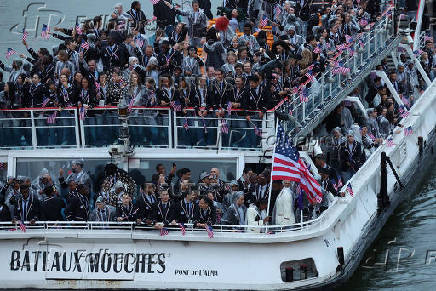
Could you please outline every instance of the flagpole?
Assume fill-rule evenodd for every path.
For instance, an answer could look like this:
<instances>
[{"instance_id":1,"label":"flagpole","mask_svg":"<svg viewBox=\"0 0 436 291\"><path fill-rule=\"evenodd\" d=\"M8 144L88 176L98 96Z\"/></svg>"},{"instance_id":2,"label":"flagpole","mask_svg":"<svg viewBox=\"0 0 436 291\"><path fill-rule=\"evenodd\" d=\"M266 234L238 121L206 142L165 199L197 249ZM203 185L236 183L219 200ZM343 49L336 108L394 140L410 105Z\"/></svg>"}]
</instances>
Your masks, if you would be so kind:
<instances>
[{"instance_id":1,"label":"flagpole","mask_svg":"<svg viewBox=\"0 0 436 291\"><path fill-rule=\"evenodd\" d=\"M273 170L271 167L271 172L269 190L268 200L267 213L267 218L269 215L271 203L272 184L272 174ZM278 141L277 135L278 131L279 119L277 118L275 131L275 135L276 139L274 145L271 165L275 164L274 163L274 157L275 153L276 145ZM266 229L266 233L268 229L268 227L267 226ZM272 217L272 210L271 212L271 219Z\"/></svg>"}]
</instances>

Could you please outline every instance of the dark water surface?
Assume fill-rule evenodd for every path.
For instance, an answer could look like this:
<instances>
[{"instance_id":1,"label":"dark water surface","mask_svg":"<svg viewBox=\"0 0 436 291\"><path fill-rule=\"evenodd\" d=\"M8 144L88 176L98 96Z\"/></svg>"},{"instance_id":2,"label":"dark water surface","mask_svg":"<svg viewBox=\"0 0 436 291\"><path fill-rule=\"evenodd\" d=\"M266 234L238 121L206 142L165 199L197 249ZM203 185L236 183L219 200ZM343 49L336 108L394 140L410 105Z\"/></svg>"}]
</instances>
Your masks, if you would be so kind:
<instances>
[{"instance_id":1,"label":"dark water surface","mask_svg":"<svg viewBox=\"0 0 436 291\"><path fill-rule=\"evenodd\" d=\"M436 164L434 164L416 193L411 193L399 206L383 228L374 243L366 253L359 267L348 282L337 290L420 290L436 290L436 171Z\"/></svg>"}]
</instances>

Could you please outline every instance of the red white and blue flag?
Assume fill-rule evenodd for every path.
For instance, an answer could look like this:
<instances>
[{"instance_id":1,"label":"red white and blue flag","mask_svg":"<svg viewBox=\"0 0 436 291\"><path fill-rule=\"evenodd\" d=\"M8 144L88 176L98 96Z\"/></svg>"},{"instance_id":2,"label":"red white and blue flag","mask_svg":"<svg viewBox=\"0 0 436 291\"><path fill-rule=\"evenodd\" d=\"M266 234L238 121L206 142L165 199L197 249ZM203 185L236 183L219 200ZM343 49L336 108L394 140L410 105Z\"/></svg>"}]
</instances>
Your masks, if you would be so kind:
<instances>
[{"instance_id":1,"label":"red white and blue flag","mask_svg":"<svg viewBox=\"0 0 436 291\"><path fill-rule=\"evenodd\" d=\"M409 112L407 110L404 105L401 105L399 108L399 112L401 117L404 118L408 117L409 116Z\"/></svg>"},{"instance_id":2,"label":"red white and blue flag","mask_svg":"<svg viewBox=\"0 0 436 291\"><path fill-rule=\"evenodd\" d=\"M133 107L135 102L135 98L131 98L131 99L128 105L128 110L130 113L133 109Z\"/></svg>"},{"instance_id":3,"label":"red white and blue flag","mask_svg":"<svg viewBox=\"0 0 436 291\"><path fill-rule=\"evenodd\" d=\"M77 34L80 35L82 34L82 30L79 23L76 21L75 29Z\"/></svg>"},{"instance_id":4,"label":"red white and blue flag","mask_svg":"<svg viewBox=\"0 0 436 291\"><path fill-rule=\"evenodd\" d=\"M230 116L232 111L232 103L230 100L227 104L227 112L228 116Z\"/></svg>"},{"instance_id":5,"label":"red white and blue flag","mask_svg":"<svg viewBox=\"0 0 436 291\"><path fill-rule=\"evenodd\" d=\"M277 17L281 14L281 10L280 5L276 5L274 9L274 13L276 16Z\"/></svg>"},{"instance_id":6,"label":"red white and blue flag","mask_svg":"<svg viewBox=\"0 0 436 291\"><path fill-rule=\"evenodd\" d=\"M260 22L260 27L265 27L268 23L268 19L266 15L264 14L262 17L261 21Z\"/></svg>"},{"instance_id":7,"label":"red white and blue flag","mask_svg":"<svg viewBox=\"0 0 436 291\"><path fill-rule=\"evenodd\" d=\"M50 29L49 28L46 24L43 24L41 33L41 37L47 40L47 38L48 40L50 36L49 33Z\"/></svg>"},{"instance_id":8,"label":"red white and blue flag","mask_svg":"<svg viewBox=\"0 0 436 291\"><path fill-rule=\"evenodd\" d=\"M12 55L16 54L16 51L14 49L10 48L8 48L6 54L6 58L9 59Z\"/></svg>"},{"instance_id":9,"label":"red white and blue flag","mask_svg":"<svg viewBox=\"0 0 436 291\"><path fill-rule=\"evenodd\" d=\"M82 106L79 111L79 119L83 121L85 119L86 111L85 107L83 106Z\"/></svg>"},{"instance_id":10,"label":"red white and blue flag","mask_svg":"<svg viewBox=\"0 0 436 291\"><path fill-rule=\"evenodd\" d=\"M53 114L48 117L47 118L47 124L55 124L56 119L57 115L57 111L56 110Z\"/></svg>"},{"instance_id":11,"label":"red white and blue flag","mask_svg":"<svg viewBox=\"0 0 436 291\"><path fill-rule=\"evenodd\" d=\"M350 196L354 197L354 192L350 183L348 183L347 186L347 191L350 195Z\"/></svg>"},{"instance_id":12,"label":"red white and blue flag","mask_svg":"<svg viewBox=\"0 0 436 291\"><path fill-rule=\"evenodd\" d=\"M171 101L170 103L171 109L172 107L174 111L178 112L182 110L182 108L180 103L177 99L176 101Z\"/></svg>"},{"instance_id":13,"label":"red white and blue flag","mask_svg":"<svg viewBox=\"0 0 436 291\"><path fill-rule=\"evenodd\" d=\"M298 150L293 146L291 144L281 125L279 125L277 135L277 142L273 157L272 176L272 180L280 180L293 181L300 183L302 190L307 193L307 197L310 203L314 204L321 202L323 196L321 187L317 180L312 176L304 162L300 158Z\"/></svg>"},{"instance_id":14,"label":"red white and blue flag","mask_svg":"<svg viewBox=\"0 0 436 291\"><path fill-rule=\"evenodd\" d=\"M19 227L22 232L26 232L26 227L23 221L21 219L19 222Z\"/></svg>"},{"instance_id":15,"label":"red white and blue flag","mask_svg":"<svg viewBox=\"0 0 436 291\"><path fill-rule=\"evenodd\" d=\"M404 134L405 136L409 136L413 134L413 130L411 126L410 126L406 128L404 128Z\"/></svg>"},{"instance_id":16,"label":"red white and blue flag","mask_svg":"<svg viewBox=\"0 0 436 291\"><path fill-rule=\"evenodd\" d=\"M321 52L321 49L319 45L318 45L314 48L313 53L318 54Z\"/></svg>"},{"instance_id":17,"label":"red white and blue flag","mask_svg":"<svg viewBox=\"0 0 436 291\"><path fill-rule=\"evenodd\" d=\"M168 229L164 227L165 228L161 228L160 231L160 236L165 236L169 234L169 233Z\"/></svg>"},{"instance_id":18,"label":"red white and blue flag","mask_svg":"<svg viewBox=\"0 0 436 291\"><path fill-rule=\"evenodd\" d=\"M227 123L226 119L222 119L221 122L221 132L225 134L228 134L229 132L228 124Z\"/></svg>"},{"instance_id":19,"label":"red white and blue flag","mask_svg":"<svg viewBox=\"0 0 436 291\"><path fill-rule=\"evenodd\" d=\"M180 229L183 236L186 234L186 230L183 224L179 224Z\"/></svg>"},{"instance_id":20,"label":"red white and blue flag","mask_svg":"<svg viewBox=\"0 0 436 291\"><path fill-rule=\"evenodd\" d=\"M337 192L343 185L341 178L339 178L337 182L337 183L334 184L334 187Z\"/></svg>"},{"instance_id":21,"label":"red white and blue flag","mask_svg":"<svg viewBox=\"0 0 436 291\"><path fill-rule=\"evenodd\" d=\"M386 142L387 147L391 147L395 145L392 137L389 137Z\"/></svg>"},{"instance_id":22,"label":"red white and blue flag","mask_svg":"<svg viewBox=\"0 0 436 291\"><path fill-rule=\"evenodd\" d=\"M27 31L23 28L22 35L22 40L25 41L27 40L28 35Z\"/></svg>"},{"instance_id":23,"label":"red white and blue flag","mask_svg":"<svg viewBox=\"0 0 436 291\"><path fill-rule=\"evenodd\" d=\"M207 234L208 232L208 237L211 238L215 237L214 236L213 228L210 226L206 224L205 227Z\"/></svg>"},{"instance_id":24,"label":"red white and blue flag","mask_svg":"<svg viewBox=\"0 0 436 291\"><path fill-rule=\"evenodd\" d=\"M46 98L43 100L42 107L46 107L48 103L50 100L49 98Z\"/></svg>"},{"instance_id":25,"label":"red white and blue flag","mask_svg":"<svg viewBox=\"0 0 436 291\"><path fill-rule=\"evenodd\" d=\"M373 141L377 140L376 139L375 136L371 133L368 133L369 138Z\"/></svg>"},{"instance_id":26,"label":"red white and blue flag","mask_svg":"<svg viewBox=\"0 0 436 291\"><path fill-rule=\"evenodd\" d=\"M89 43L85 41L82 41L81 48L87 50L89 49Z\"/></svg>"},{"instance_id":27,"label":"red white and blue flag","mask_svg":"<svg viewBox=\"0 0 436 291\"><path fill-rule=\"evenodd\" d=\"M160 0L150 0L153 5L154 5L160 2Z\"/></svg>"}]
</instances>

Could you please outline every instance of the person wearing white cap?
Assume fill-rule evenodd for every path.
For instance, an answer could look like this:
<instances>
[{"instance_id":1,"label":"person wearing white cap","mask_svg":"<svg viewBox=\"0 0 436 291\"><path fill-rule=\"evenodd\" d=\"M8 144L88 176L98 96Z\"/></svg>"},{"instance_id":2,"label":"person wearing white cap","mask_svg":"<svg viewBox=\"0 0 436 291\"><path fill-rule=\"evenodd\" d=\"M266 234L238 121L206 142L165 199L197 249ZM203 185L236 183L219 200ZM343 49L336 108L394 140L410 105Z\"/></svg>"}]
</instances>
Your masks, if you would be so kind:
<instances>
[{"instance_id":1,"label":"person wearing white cap","mask_svg":"<svg viewBox=\"0 0 436 291\"><path fill-rule=\"evenodd\" d=\"M362 148L360 143L355 140L354 135L354 131L350 130L347 133L347 141L341 145L340 153L341 169L341 174L344 184L356 173L362 164Z\"/></svg>"}]
</instances>

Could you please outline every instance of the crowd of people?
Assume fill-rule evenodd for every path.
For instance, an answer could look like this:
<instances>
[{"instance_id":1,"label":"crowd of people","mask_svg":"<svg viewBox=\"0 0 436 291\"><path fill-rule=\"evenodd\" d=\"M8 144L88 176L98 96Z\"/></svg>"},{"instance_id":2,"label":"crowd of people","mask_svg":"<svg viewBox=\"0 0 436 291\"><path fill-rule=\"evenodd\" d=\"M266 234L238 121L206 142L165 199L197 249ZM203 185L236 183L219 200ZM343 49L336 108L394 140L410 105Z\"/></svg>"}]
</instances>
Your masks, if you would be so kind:
<instances>
[{"instance_id":1,"label":"crowd of people","mask_svg":"<svg viewBox=\"0 0 436 291\"><path fill-rule=\"evenodd\" d=\"M1 188L0 221L20 221L32 224L38 221L68 221L133 222L139 225L159 228L188 224L202 228L218 224L231 226L242 225L260 226L275 223L282 225L290 225L296 221L294 213L291 220L281 209L292 207L282 202L280 193L292 186L290 182L274 181L270 184L270 169L266 168L259 174L254 173L252 169L245 168L241 177L237 180L226 182L221 179L221 174L219 168L211 168L210 171L201 173L198 180L191 176L191 170L187 168L177 170L175 164L168 173L162 164L157 164L156 171L147 182L137 185L129 174L112 163L106 165L103 177L94 182L84 167L84 160L75 160L67 174L61 167L57 181L45 170L34 183L29 177L19 176L15 178L11 177ZM305 216L318 214L323 210L308 203L307 198L301 197L301 210ZM268 211L268 198L271 194L270 207Z\"/></svg>"},{"instance_id":2,"label":"crowd of people","mask_svg":"<svg viewBox=\"0 0 436 291\"><path fill-rule=\"evenodd\" d=\"M252 127L252 123L293 93L293 89L304 83L308 88L329 65L338 48L382 18L380 1L335 0L317 6L310 1L226 0L219 9L220 15L211 27L207 21L212 18L209 0L192 0L192 9L186 11L166 0L160 0L152 5L157 27L156 34L148 38L146 28L149 23L137 0L126 13L121 4L116 4L108 25L104 26L100 15L72 28L54 28L50 35L62 41L52 53L44 47L35 52L22 38L29 55L20 55L21 60L13 60L11 68L0 61L0 68L9 73L7 83L1 83L0 106L3 110L27 107L86 108L87 116L99 120L100 124L113 121L112 113L93 110L96 106L117 106L121 101L130 106L171 107L178 115L213 122L204 118L232 116L236 121L228 126ZM237 225L290 224L315 217L328 207L330 195L343 196L340 189L362 165L370 153L388 137L425 85L413 62L401 53L399 66L391 70L384 61L377 69L387 71L390 80L406 106L399 107L381 78L372 75L368 77L369 91L364 95L359 87L352 93L369 109L365 118L352 103L343 102L323 123L322 135L327 137L321 145L323 152L314 157L320 183L326 193L320 205L311 205L301 189L293 182L271 181L269 169L257 174L247 167L239 180L224 182L217 167L201 174L195 184L188 168L174 169L167 175L162 164L148 182L137 186L127 173L112 164L106 166L103 181L92 181L84 169L84 161L75 161L69 175L60 169L58 182L47 172L35 183L28 177L9 178L1 190L0 220L36 221L40 220L99 221L133 221L139 224L158 228L190 222L196 227L218 224ZM432 39L428 38L419 59L432 80L436 66L435 50ZM143 121L161 125L164 113L137 113L145 115ZM194 142L208 142L211 133L202 130ZM0 110L0 118L14 118L16 113ZM141 132L153 141L160 136L152 132ZM254 134L241 139L252 144L256 138ZM272 47L268 43L268 33L273 35ZM68 116L68 112L60 110L60 116ZM263 28L268 25L272 26L271 33Z\"/></svg>"},{"instance_id":3,"label":"crowd of people","mask_svg":"<svg viewBox=\"0 0 436 291\"><path fill-rule=\"evenodd\" d=\"M97 16L71 28L54 27L47 35L60 40L60 44L51 51L44 47L36 51L23 39L28 54L19 54L20 59L13 59L11 67L0 61L0 68L9 74L6 82L0 84L0 109L52 107L63 109L72 106L86 109L87 123L98 125L101 132L106 129L100 125L117 123L115 111L93 110L97 106L117 106L121 99L130 106L157 106L172 107L182 118L179 123L186 128L199 128L216 127L217 121L209 118L232 118L225 126L239 128L261 128L259 118L293 93L292 89L303 84L310 90L310 86L326 68L338 51L337 47L346 43L381 18L383 13L380 1L335 0L328 4L314 4L310 1L224 1L211 27L208 22L213 16L210 10L210 0L192 0L190 9L183 10L170 1L162 0L153 4L154 19L147 19L138 0L133 2L126 12L121 4L116 5L108 23L104 24L101 17ZM28 126L24 113L0 111L0 118L12 118L4 127L10 129L1 131L6 140L23 140L31 145L29 133L21 134L15 129ZM134 124L162 125L168 123L166 112L137 111ZM135 143L159 144L160 140L167 139L166 133L155 128L148 128L142 131L138 129L135 135L147 135L147 138L136 137ZM200 130L184 142L191 145L216 144L216 130ZM241 130L238 140L252 145L259 142L255 130L247 131ZM75 144L61 131L49 131L51 141L58 140L57 144ZM421 57L428 70L433 71L433 45L428 45L428 52ZM34 112L38 125L54 112ZM148 33L147 24L156 20L157 31L151 37ZM73 113L61 109L56 117L67 118ZM90 129L86 132L88 139L97 139L96 130ZM47 133L37 129L39 140L47 140ZM106 133L109 145L117 138ZM68 124L65 118L55 122ZM271 25L271 31L264 28Z\"/></svg>"}]
</instances>

